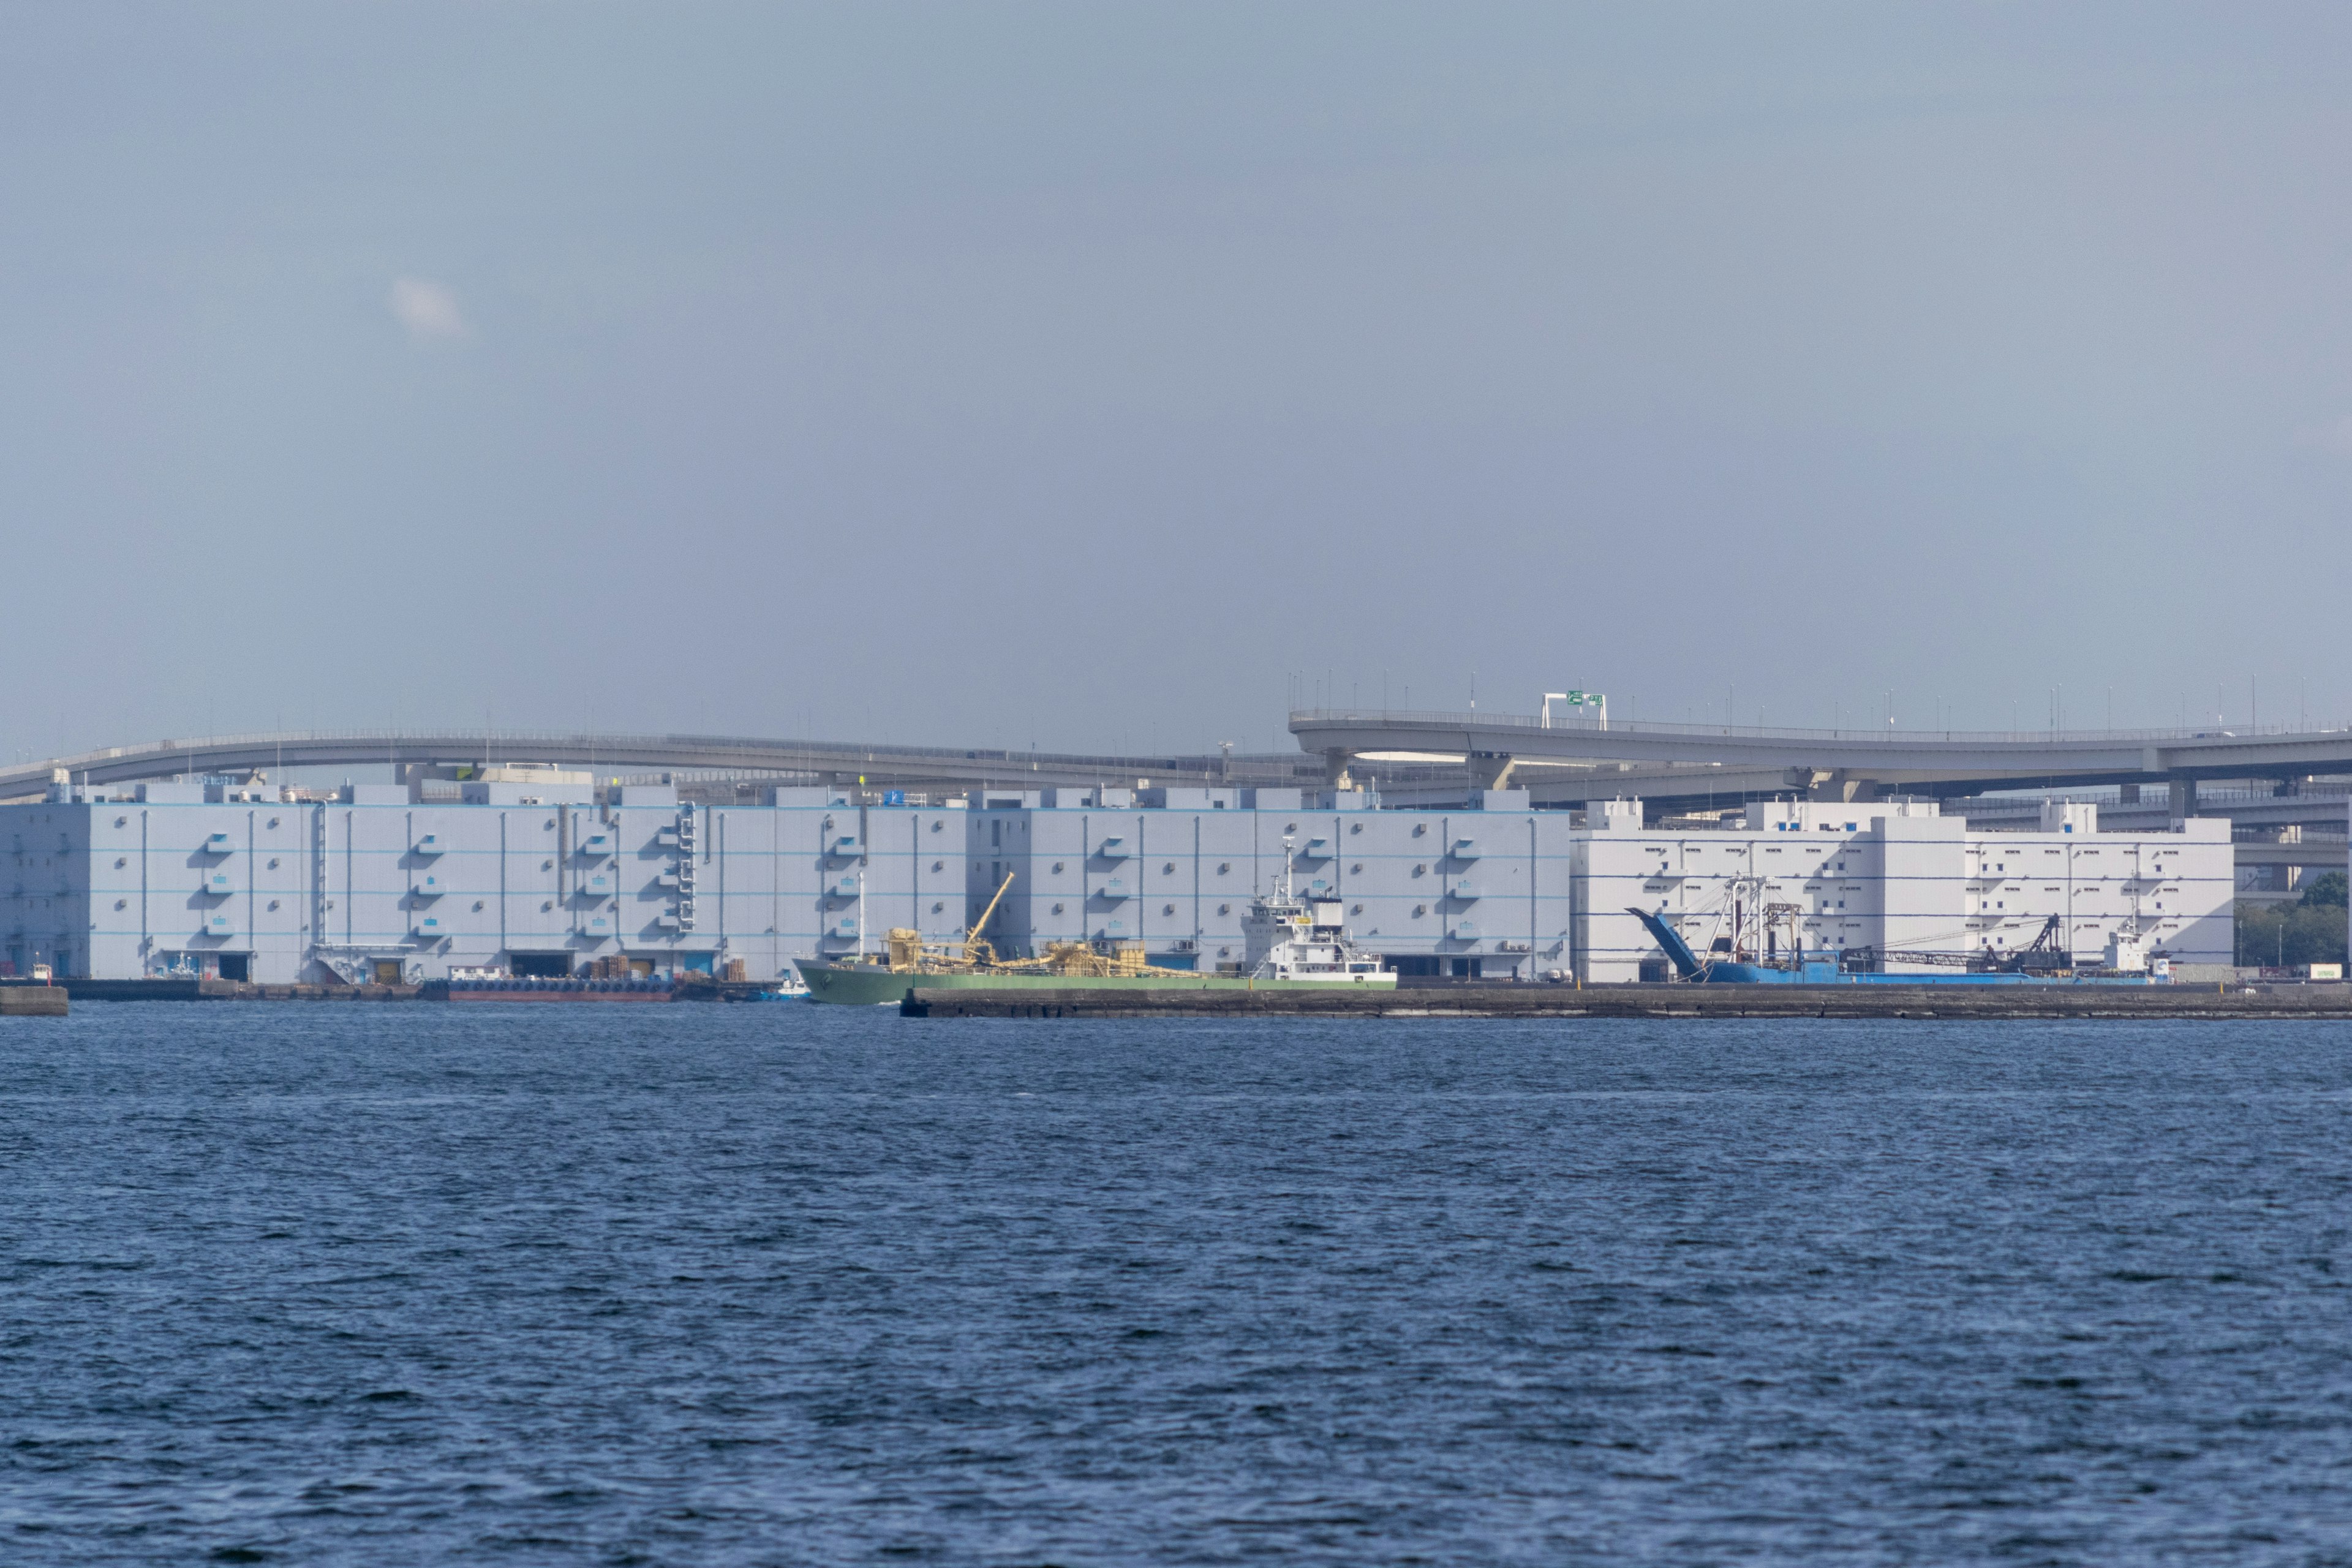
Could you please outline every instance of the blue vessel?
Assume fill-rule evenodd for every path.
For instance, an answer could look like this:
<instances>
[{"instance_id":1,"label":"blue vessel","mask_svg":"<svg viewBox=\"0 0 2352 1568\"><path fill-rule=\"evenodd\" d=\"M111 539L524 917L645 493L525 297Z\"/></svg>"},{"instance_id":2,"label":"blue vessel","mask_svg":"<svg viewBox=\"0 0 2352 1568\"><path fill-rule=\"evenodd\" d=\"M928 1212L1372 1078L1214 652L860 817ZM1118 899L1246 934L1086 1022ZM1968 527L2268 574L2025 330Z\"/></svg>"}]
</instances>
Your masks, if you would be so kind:
<instances>
[{"instance_id":1,"label":"blue vessel","mask_svg":"<svg viewBox=\"0 0 2352 1568\"><path fill-rule=\"evenodd\" d=\"M1633 908L1627 910L1640 920L1674 965L1678 980L1700 984L1829 985L1871 984L1955 985L2074 984L2147 984L2152 977L2144 973L2092 976L2021 967L1958 971L1938 973L1895 973L1846 968L1852 955L1824 951L1800 952L1788 963L1759 963L1735 957L1700 958L1673 927L1657 914Z\"/></svg>"}]
</instances>

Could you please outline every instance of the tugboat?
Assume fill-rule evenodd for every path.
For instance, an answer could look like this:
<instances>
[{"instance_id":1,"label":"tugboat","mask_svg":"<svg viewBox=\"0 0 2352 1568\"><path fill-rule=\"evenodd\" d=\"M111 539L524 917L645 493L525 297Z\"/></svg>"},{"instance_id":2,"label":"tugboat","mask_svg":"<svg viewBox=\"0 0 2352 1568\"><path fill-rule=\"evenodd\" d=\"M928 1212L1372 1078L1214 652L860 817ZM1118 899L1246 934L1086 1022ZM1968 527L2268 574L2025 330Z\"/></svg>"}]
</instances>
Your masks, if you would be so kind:
<instances>
[{"instance_id":1,"label":"tugboat","mask_svg":"<svg viewBox=\"0 0 2352 1568\"><path fill-rule=\"evenodd\" d=\"M1139 943L1051 942L1044 957L1001 959L981 934L1013 880L1009 875L959 950L924 944L915 931L894 929L887 933L887 953L844 963L803 959L797 964L814 1001L852 1005L896 1005L916 987L994 990L1130 989L1225 990L1318 988L1336 984L1395 988L1396 974L1347 939L1339 901L1297 898L1290 875L1290 840L1285 839L1284 871L1274 894L1254 900L1244 918L1245 958L1240 964L1209 973L1150 966Z\"/></svg>"}]
</instances>

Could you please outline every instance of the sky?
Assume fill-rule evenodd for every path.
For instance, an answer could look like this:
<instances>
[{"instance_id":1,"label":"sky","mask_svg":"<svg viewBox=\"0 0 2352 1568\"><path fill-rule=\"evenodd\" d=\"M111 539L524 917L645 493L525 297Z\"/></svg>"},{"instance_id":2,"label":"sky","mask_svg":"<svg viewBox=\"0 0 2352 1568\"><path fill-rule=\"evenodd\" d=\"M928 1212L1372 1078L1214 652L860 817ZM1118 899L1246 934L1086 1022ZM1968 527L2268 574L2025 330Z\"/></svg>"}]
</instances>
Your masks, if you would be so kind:
<instances>
[{"instance_id":1,"label":"sky","mask_svg":"<svg viewBox=\"0 0 2352 1568\"><path fill-rule=\"evenodd\" d=\"M2352 6L1083 5L110 4L0 4L0 500L9 630L0 752L25 758L174 735L414 724L703 732L1074 750L1284 749L1293 703L1533 711L1543 690L1600 689L1630 718L2007 729L2352 719L2352 668L2341 656L2352 412Z\"/></svg>"}]
</instances>

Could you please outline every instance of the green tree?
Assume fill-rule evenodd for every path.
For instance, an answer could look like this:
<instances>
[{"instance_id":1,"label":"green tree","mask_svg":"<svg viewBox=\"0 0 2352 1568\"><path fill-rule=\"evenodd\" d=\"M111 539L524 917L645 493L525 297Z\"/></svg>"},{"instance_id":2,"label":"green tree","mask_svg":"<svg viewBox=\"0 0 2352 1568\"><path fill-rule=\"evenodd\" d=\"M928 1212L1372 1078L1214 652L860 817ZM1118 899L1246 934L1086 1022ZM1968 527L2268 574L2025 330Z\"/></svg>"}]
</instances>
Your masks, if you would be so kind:
<instances>
[{"instance_id":1,"label":"green tree","mask_svg":"<svg viewBox=\"0 0 2352 1568\"><path fill-rule=\"evenodd\" d=\"M2308 894L2304 901L2288 905L2238 904L2236 911L2237 956L2240 963L2249 965L2298 965L2317 963L2343 963L2347 958L2347 910L2342 903L2312 902Z\"/></svg>"},{"instance_id":2,"label":"green tree","mask_svg":"<svg viewBox=\"0 0 2352 1568\"><path fill-rule=\"evenodd\" d=\"M2312 880L2304 890L2300 902L2305 908L2331 907L2341 910L2347 906L2347 878L2345 872L2328 872Z\"/></svg>"}]
</instances>

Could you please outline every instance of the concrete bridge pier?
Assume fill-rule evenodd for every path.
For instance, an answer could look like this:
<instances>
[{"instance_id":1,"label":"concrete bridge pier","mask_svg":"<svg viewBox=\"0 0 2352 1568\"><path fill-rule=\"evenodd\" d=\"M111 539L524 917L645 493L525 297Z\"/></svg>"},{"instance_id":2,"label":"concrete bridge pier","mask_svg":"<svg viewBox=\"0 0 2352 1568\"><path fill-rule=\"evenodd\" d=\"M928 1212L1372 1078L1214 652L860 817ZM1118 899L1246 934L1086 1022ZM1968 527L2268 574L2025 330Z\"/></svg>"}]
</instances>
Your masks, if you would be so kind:
<instances>
[{"instance_id":1,"label":"concrete bridge pier","mask_svg":"<svg viewBox=\"0 0 2352 1568\"><path fill-rule=\"evenodd\" d=\"M1883 786L1877 780L1866 777L1858 778L1851 776L1843 770L1814 771L1805 795L1809 800L1843 804L1874 802L1884 798Z\"/></svg>"},{"instance_id":2,"label":"concrete bridge pier","mask_svg":"<svg viewBox=\"0 0 2352 1568\"><path fill-rule=\"evenodd\" d=\"M1483 790L1496 790L1507 788L1517 760L1511 753L1496 752L1471 752L1466 759L1473 788Z\"/></svg>"}]
</instances>

